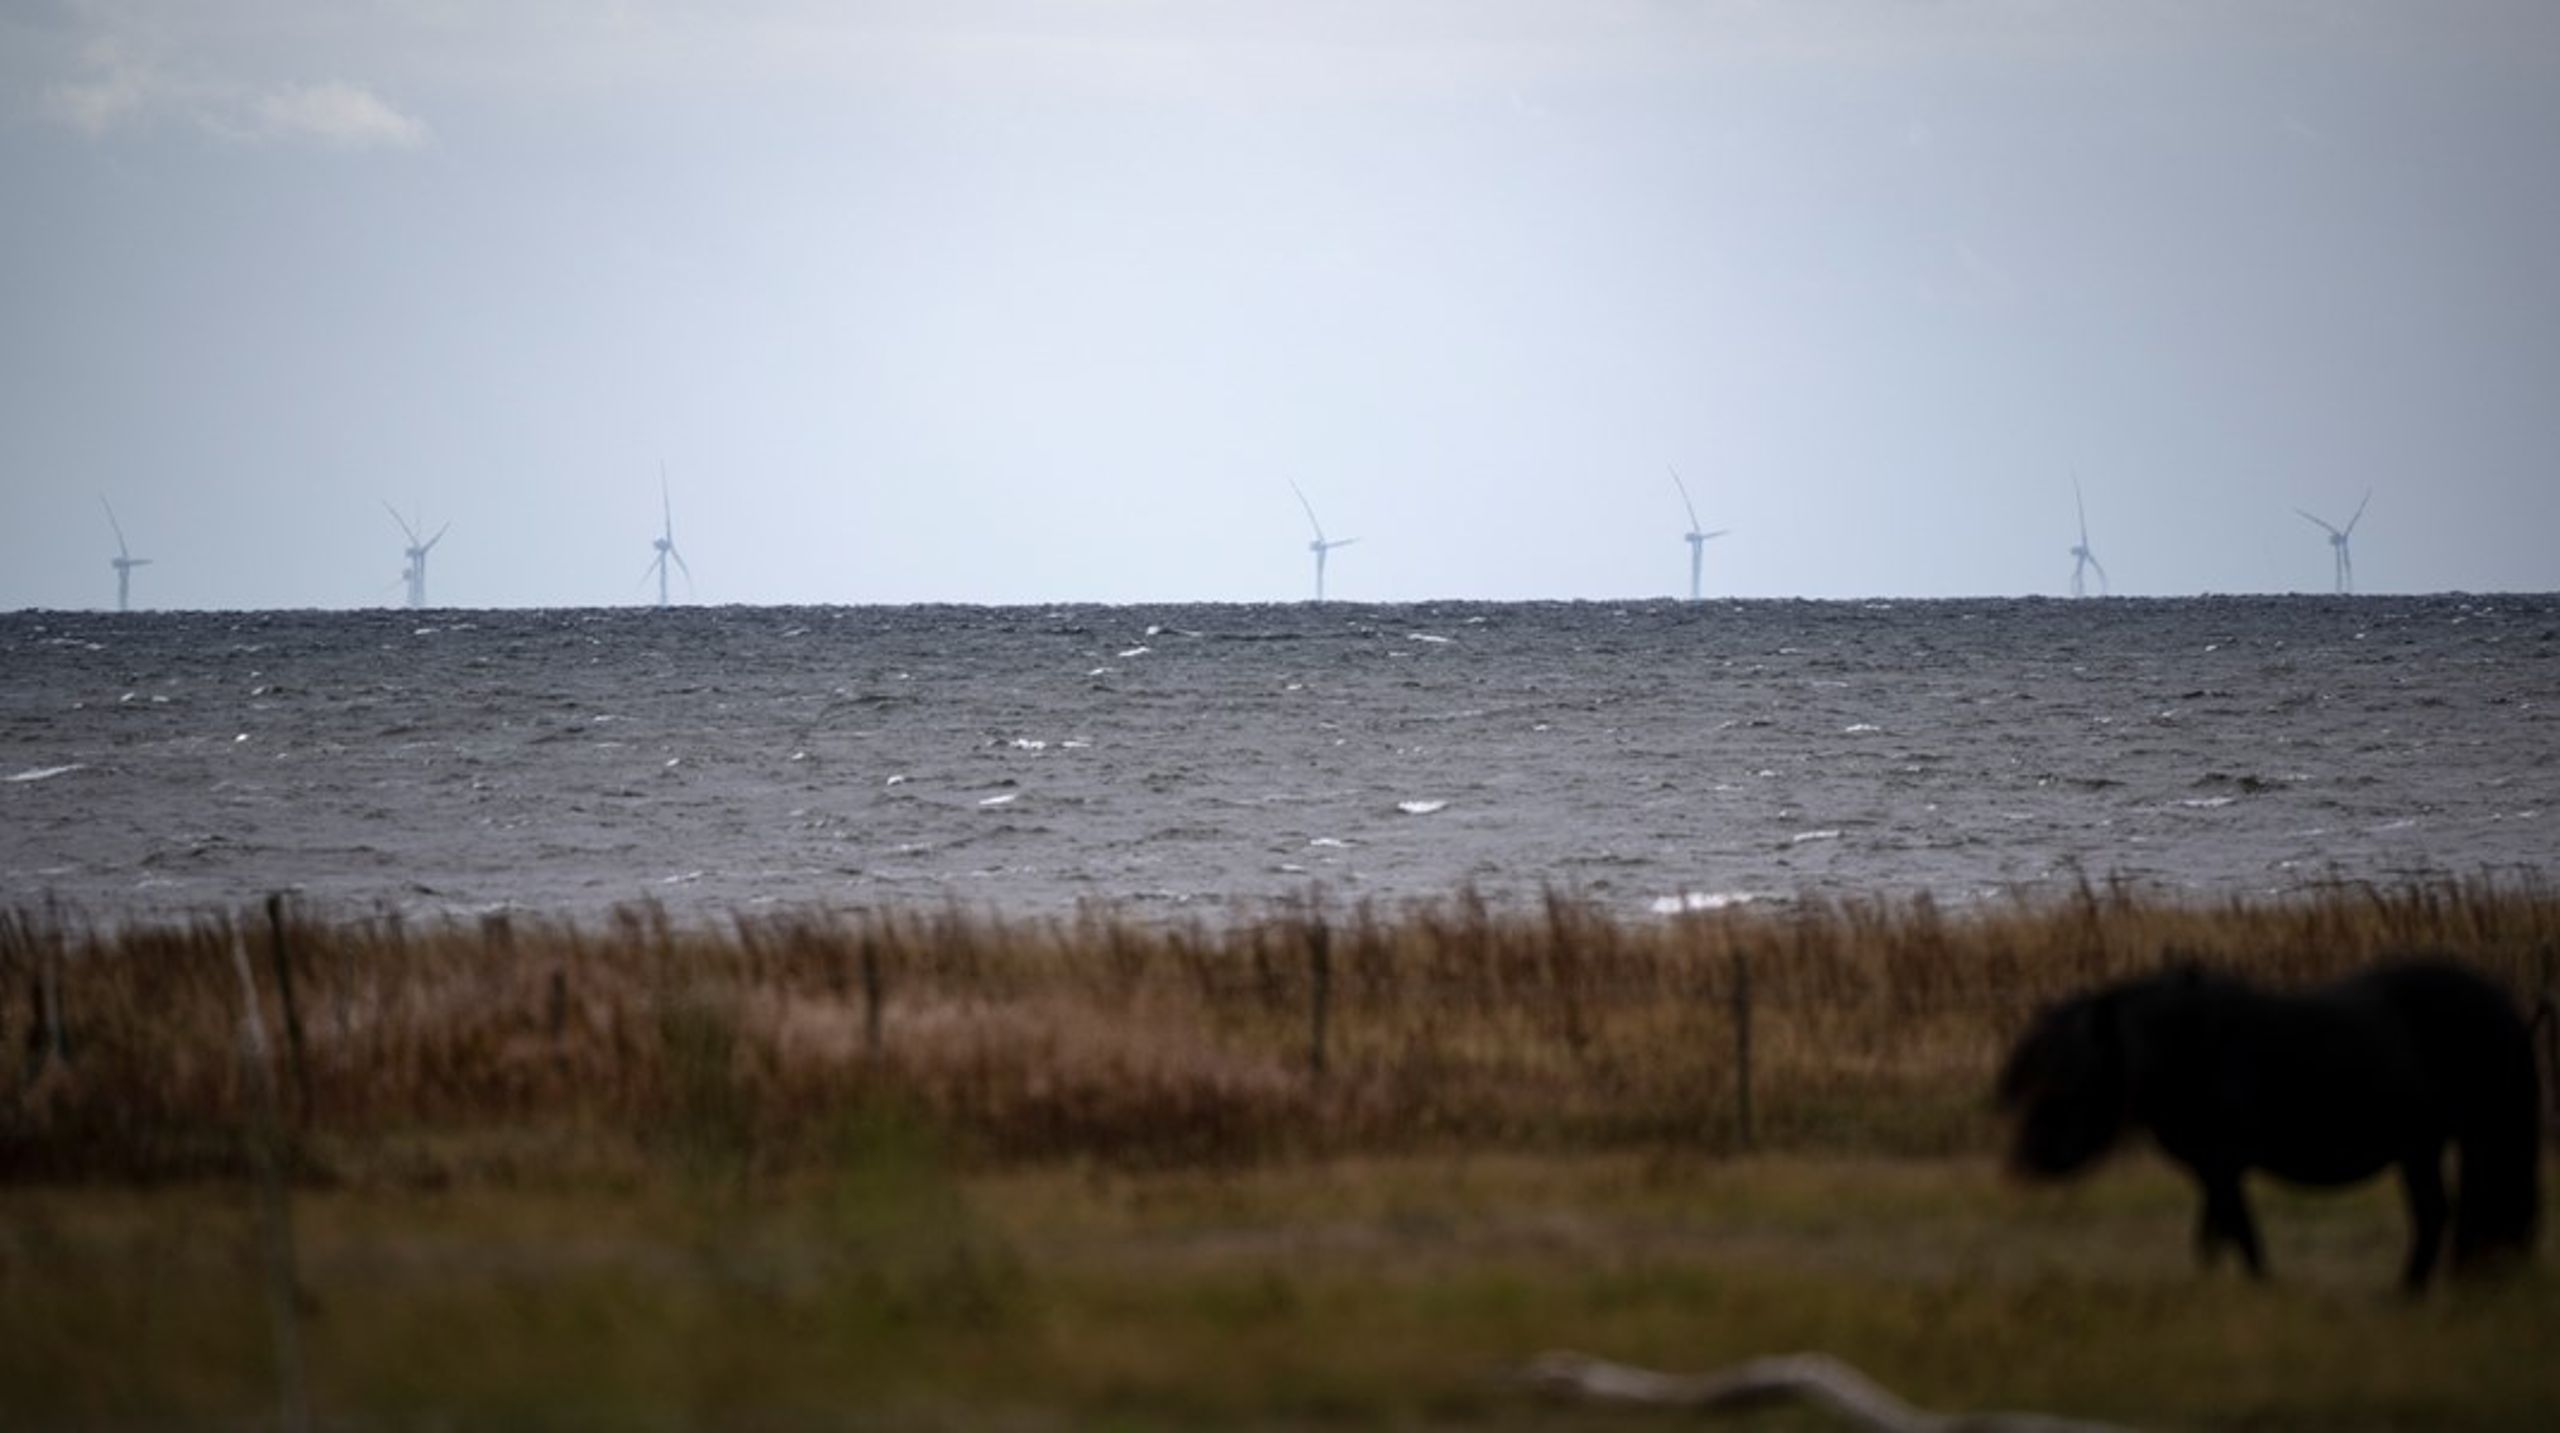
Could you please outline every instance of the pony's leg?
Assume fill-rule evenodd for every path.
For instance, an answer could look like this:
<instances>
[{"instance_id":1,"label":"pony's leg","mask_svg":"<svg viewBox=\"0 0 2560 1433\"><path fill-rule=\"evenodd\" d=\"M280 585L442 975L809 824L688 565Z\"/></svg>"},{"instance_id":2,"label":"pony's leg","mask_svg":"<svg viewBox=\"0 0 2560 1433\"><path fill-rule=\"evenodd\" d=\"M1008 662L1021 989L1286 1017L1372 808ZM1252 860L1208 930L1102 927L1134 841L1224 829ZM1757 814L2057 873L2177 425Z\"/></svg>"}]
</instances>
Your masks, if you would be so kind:
<instances>
[{"instance_id":1,"label":"pony's leg","mask_svg":"<svg viewBox=\"0 0 2560 1433\"><path fill-rule=\"evenodd\" d=\"M2428 1282L2444 1239L2448 1205L2441 1169L2441 1150L2405 1159L2400 1166L2412 1227L2411 1242L2401 1282L2404 1290L2413 1294L2422 1290Z\"/></svg>"},{"instance_id":2,"label":"pony's leg","mask_svg":"<svg viewBox=\"0 0 2560 1433\"><path fill-rule=\"evenodd\" d=\"M2219 1221L2219 1208L2209 1188L2205 1192L2205 1198L2200 1207L2193 1241L2196 1261L2200 1269L2211 1269L2217 1263L2221 1245L2226 1237Z\"/></svg>"},{"instance_id":3,"label":"pony's leg","mask_svg":"<svg viewBox=\"0 0 2560 1433\"><path fill-rule=\"evenodd\" d=\"M2263 1255L2256 1229L2242 1190L2240 1173L2236 1170L2197 1172L2206 1198L2197 1233L2199 1261L2209 1264L2220 1243L2227 1242L2237 1245L2245 1268L2252 1277L2265 1278Z\"/></svg>"}]
</instances>

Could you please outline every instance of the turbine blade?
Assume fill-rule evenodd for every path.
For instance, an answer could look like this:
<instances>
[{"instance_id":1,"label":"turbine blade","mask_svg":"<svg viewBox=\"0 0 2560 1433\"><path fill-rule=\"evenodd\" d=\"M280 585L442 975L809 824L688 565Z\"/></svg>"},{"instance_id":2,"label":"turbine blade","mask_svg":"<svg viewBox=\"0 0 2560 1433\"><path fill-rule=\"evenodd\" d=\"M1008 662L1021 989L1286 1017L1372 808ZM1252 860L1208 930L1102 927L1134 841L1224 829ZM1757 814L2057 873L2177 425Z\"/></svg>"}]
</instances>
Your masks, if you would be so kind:
<instances>
[{"instance_id":1,"label":"turbine blade","mask_svg":"<svg viewBox=\"0 0 2560 1433\"><path fill-rule=\"evenodd\" d=\"M2078 478L2074 478L2075 506L2078 514L2080 542L2083 547L2088 546L2088 539L2085 510L2085 500Z\"/></svg>"},{"instance_id":2,"label":"turbine blade","mask_svg":"<svg viewBox=\"0 0 2560 1433\"><path fill-rule=\"evenodd\" d=\"M120 556L129 557L125 539L110 503L101 494L100 501L116 538Z\"/></svg>"},{"instance_id":3,"label":"turbine blade","mask_svg":"<svg viewBox=\"0 0 2560 1433\"><path fill-rule=\"evenodd\" d=\"M1361 540L1357 537L1329 541L1326 545L1330 548L1352 545Z\"/></svg>"},{"instance_id":4,"label":"turbine blade","mask_svg":"<svg viewBox=\"0 0 2560 1433\"><path fill-rule=\"evenodd\" d=\"M450 528L449 522L438 530L435 536L427 541L421 548L421 554L435 546Z\"/></svg>"},{"instance_id":5,"label":"turbine blade","mask_svg":"<svg viewBox=\"0 0 2560 1433\"><path fill-rule=\"evenodd\" d=\"M2340 530L2313 514L2297 507L2293 509L2301 516L2334 535L2339 535Z\"/></svg>"},{"instance_id":6,"label":"turbine blade","mask_svg":"<svg viewBox=\"0 0 2560 1433\"><path fill-rule=\"evenodd\" d=\"M1701 526L1684 482L1673 465L1666 463L1681 497L1689 518L1691 531L1697 531Z\"/></svg>"},{"instance_id":7,"label":"turbine blade","mask_svg":"<svg viewBox=\"0 0 2560 1433\"><path fill-rule=\"evenodd\" d=\"M1728 529L1719 529L1697 534L1701 541L1708 540L1727 535L1734 530Z\"/></svg>"},{"instance_id":8,"label":"turbine blade","mask_svg":"<svg viewBox=\"0 0 2560 1433\"><path fill-rule=\"evenodd\" d=\"M679 570L683 573L690 587L692 580L689 567L680 553L671 544L666 551L666 555L673 558Z\"/></svg>"},{"instance_id":9,"label":"turbine blade","mask_svg":"<svg viewBox=\"0 0 2560 1433\"><path fill-rule=\"evenodd\" d=\"M1324 533L1311 504L1293 479L1288 481L1292 490L1297 496L1309 519L1317 539L1323 542Z\"/></svg>"},{"instance_id":10,"label":"turbine blade","mask_svg":"<svg viewBox=\"0 0 2560 1433\"><path fill-rule=\"evenodd\" d=\"M669 492L664 462L661 458L663 534L671 541L672 533L671 498Z\"/></svg>"},{"instance_id":11,"label":"turbine blade","mask_svg":"<svg viewBox=\"0 0 2560 1433\"><path fill-rule=\"evenodd\" d=\"M2089 566L2097 572L2103 588L2110 584L2108 577L2103 565L2091 554L2087 559Z\"/></svg>"},{"instance_id":12,"label":"turbine blade","mask_svg":"<svg viewBox=\"0 0 2560 1433\"><path fill-rule=\"evenodd\" d=\"M403 532L408 541L414 546L417 542L416 530L385 499L381 503Z\"/></svg>"},{"instance_id":13,"label":"turbine blade","mask_svg":"<svg viewBox=\"0 0 2560 1433\"><path fill-rule=\"evenodd\" d=\"M2366 494L2346 526L2342 535L2350 535L2359 521L2370 501L2373 492L2369 488Z\"/></svg>"}]
</instances>

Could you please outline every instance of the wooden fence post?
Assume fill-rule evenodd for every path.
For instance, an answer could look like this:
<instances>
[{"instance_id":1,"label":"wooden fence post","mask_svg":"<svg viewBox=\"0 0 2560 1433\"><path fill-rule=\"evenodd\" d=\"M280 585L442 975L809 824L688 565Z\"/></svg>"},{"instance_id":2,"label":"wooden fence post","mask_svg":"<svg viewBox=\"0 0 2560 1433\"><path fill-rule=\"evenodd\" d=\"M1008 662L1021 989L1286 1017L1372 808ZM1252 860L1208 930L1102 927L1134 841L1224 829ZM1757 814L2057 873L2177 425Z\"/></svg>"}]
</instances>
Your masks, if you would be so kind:
<instances>
[{"instance_id":1,"label":"wooden fence post","mask_svg":"<svg viewBox=\"0 0 2560 1433\"><path fill-rule=\"evenodd\" d=\"M242 1055L254 1109L250 1113L250 1148L257 1178L260 1239L278 1380L280 1425L288 1433L301 1433L312 1426L299 1340L298 1285L290 1210L282 1166L279 1100L273 1077L268 1038L244 934L235 925L231 934L231 953L243 1000Z\"/></svg>"},{"instance_id":2,"label":"wooden fence post","mask_svg":"<svg viewBox=\"0 0 2560 1433\"><path fill-rule=\"evenodd\" d=\"M1754 1144L1751 965L1748 949L1738 947L1733 954L1732 1012L1735 1041L1736 1110L1739 1146L1748 1152Z\"/></svg>"},{"instance_id":3,"label":"wooden fence post","mask_svg":"<svg viewBox=\"0 0 2560 1433\"><path fill-rule=\"evenodd\" d=\"M312 1102L311 1085L306 1062L304 1028L298 1012L286 926L285 898L281 892L270 892L265 905L270 929L271 964L278 982L286 1042L286 1051L295 1093L295 1126L308 1127Z\"/></svg>"},{"instance_id":4,"label":"wooden fence post","mask_svg":"<svg viewBox=\"0 0 2560 1433\"><path fill-rule=\"evenodd\" d=\"M883 988L877 937L867 929L861 939L859 956L865 1011L864 1022L866 1058L874 1065L879 1064L884 1055L882 1021Z\"/></svg>"},{"instance_id":5,"label":"wooden fence post","mask_svg":"<svg viewBox=\"0 0 2560 1433\"><path fill-rule=\"evenodd\" d=\"M63 989L65 956L62 949L59 926L48 933L40 959L38 993L43 1039L41 1067L58 1070L67 1066L69 1045Z\"/></svg>"},{"instance_id":6,"label":"wooden fence post","mask_svg":"<svg viewBox=\"0 0 2560 1433\"><path fill-rule=\"evenodd\" d=\"M1311 990L1309 1066L1312 1076L1320 1081L1325 1075L1327 1068L1327 1033L1331 984L1330 933L1320 914L1312 916L1308 932Z\"/></svg>"}]
</instances>

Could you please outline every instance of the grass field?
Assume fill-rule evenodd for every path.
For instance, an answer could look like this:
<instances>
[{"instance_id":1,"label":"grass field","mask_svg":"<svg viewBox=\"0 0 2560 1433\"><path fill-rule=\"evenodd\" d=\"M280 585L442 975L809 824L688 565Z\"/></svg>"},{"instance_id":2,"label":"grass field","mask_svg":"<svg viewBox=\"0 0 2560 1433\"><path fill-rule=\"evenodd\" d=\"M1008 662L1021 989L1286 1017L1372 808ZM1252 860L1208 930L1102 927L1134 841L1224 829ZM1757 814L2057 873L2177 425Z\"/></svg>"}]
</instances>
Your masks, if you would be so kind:
<instances>
[{"instance_id":1,"label":"grass field","mask_svg":"<svg viewBox=\"0 0 2560 1433\"><path fill-rule=\"evenodd\" d=\"M2147 1154L2058 1192L2004 1182L1986 1086L2002 1045L2043 999L2183 953L2279 984L2308 981L2410 946L2451 950L2530 1001L2550 982L2560 905L2544 892L2469 882L2195 908L2104 889L2052 906L1798 905L1624 924L1562 897L1525 912L1455 900L1396 912L1300 908L1187 927L870 913L679 928L644 910L597 931L524 921L421 928L282 910L115 931L29 913L0 925L0 1034L15 1059L0 1090L0 1402L10 1426L254 1425L279 1409L279 1306L320 1421L366 1426L1629 1427L1669 1419L1553 1406L1502 1377L1538 1351L1564 1347L1676 1370L1812 1348L1840 1356L1928 1408L2028 1408L2156 1427L2546 1427L2560 1412L2560 1286L2547 1267L2408 1304L2390 1293L2405 1224L2387 1184L2323 1197L2258 1186L2275 1282L2193 1266L2191 1193ZM244 1057L252 991L265 1056Z\"/></svg>"}]
</instances>

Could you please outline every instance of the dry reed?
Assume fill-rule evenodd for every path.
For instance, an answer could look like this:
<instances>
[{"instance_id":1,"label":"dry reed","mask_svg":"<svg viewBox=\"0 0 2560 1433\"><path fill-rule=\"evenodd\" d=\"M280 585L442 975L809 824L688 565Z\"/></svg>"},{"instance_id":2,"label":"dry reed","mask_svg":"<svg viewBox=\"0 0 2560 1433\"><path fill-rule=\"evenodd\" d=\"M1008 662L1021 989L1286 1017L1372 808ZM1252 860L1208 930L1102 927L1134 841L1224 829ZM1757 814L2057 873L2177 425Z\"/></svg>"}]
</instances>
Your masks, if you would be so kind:
<instances>
[{"instance_id":1,"label":"dry reed","mask_svg":"<svg viewBox=\"0 0 2560 1433\"><path fill-rule=\"evenodd\" d=\"M328 1177L386 1140L417 1135L599 1135L639 1153L744 1172L824 1163L850 1120L888 1104L923 1115L961 1156L984 1163L1069 1158L1158 1165L1418 1148L1763 1147L1919 1154L1982 1148L1991 1137L1985 1090L2001 1047L2039 1004L2173 958L2200 960L2276 985L2302 985L2407 949L2441 950L2483 970L2529 1004L2551 984L2560 901L2538 885L2482 880L2335 886L2286 899L2183 903L2112 885L1946 912L1928 900L1807 899L1629 923L1561 891L1532 908L1495 908L1468 892L1391 911L1311 900L1216 922L1161 925L1093 907L1065 919L1011 920L953 910L824 911L679 925L656 907L625 908L600 926L508 916L415 923L388 915L329 919L287 904L107 930L51 909L0 915L0 1047L24 1052L0 1069L0 1179L177 1177L238 1171L253 1108L237 1047L243 1000L229 954L235 934L250 942L277 1068L302 1176ZM1736 993L1748 979L1753 1130L1737 1123Z\"/></svg>"}]
</instances>

